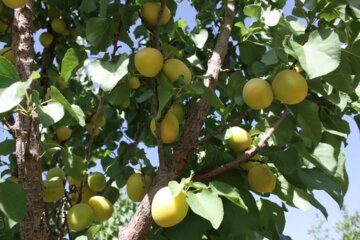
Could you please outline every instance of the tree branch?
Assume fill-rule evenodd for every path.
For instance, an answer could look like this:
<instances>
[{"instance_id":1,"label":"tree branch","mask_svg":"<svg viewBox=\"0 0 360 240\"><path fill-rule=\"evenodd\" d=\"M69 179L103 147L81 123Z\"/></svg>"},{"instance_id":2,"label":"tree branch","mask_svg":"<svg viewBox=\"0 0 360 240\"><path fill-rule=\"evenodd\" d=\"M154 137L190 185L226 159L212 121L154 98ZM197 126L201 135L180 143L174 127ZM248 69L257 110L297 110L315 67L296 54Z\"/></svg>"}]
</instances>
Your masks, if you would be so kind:
<instances>
[{"instance_id":1,"label":"tree branch","mask_svg":"<svg viewBox=\"0 0 360 240\"><path fill-rule=\"evenodd\" d=\"M156 119L155 122L155 131L158 148L159 167L165 169L166 165L164 157L163 143L161 137L162 133L161 132L161 119ZM152 46L154 48L159 49L159 38L161 26L161 21L164 11L166 4L166 0L161 0L161 5L159 13L157 18L157 22L155 28L153 32L154 33L153 37ZM154 77L152 81L153 99L153 103L152 101L154 112L154 116L156 116L158 112L159 108L158 87L158 80Z\"/></svg>"},{"instance_id":2,"label":"tree branch","mask_svg":"<svg viewBox=\"0 0 360 240\"><path fill-rule=\"evenodd\" d=\"M208 135L196 143L196 145L197 147L202 145L212 138L222 133L232 126L236 125L241 120L251 113L252 111L252 109L247 109L247 110L228 123L222 126L216 130L212 132Z\"/></svg>"},{"instance_id":3,"label":"tree branch","mask_svg":"<svg viewBox=\"0 0 360 240\"><path fill-rule=\"evenodd\" d=\"M196 142L201 128L207 116L210 106L204 99L200 99L192 110L187 120L186 125L187 127L182 135L173 155L171 160L168 162L172 165L165 169L161 168L156 174L153 185L140 204L135 214L132 218L127 226L123 228L118 237L119 240L141 240L146 239L146 235L150 228L152 223L151 210L151 201L158 190L168 184L169 180L178 179L181 175L181 173L189 158L194 151ZM220 70L226 54L229 39L233 24L234 18L236 12L234 3L225 1L223 1L225 14L223 22L214 51L208 62L208 69L205 76L211 76L207 80L208 84L205 85L215 89L216 82L219 76Z\"/></svg>"},{"instance_id":4,"label":"tree branch","mask_svg":"<svg viewBox=\"0 0 360 240\"><path fill-rule=\"evenodd\" d=\"M213 177L235 169L239 168L239 164L241 163L249 160L258 153L259 150L265 147L267 142L279 127L282 124L289 114L289 110L285 110L281 117L280 117L274 125L274 126L269 129L257 145L246 151L245 151L243 155L238 157L233 161L217 168L211 171L194 177L192 181L204 181L213 178Z\"/></svg>"}]
</instances>

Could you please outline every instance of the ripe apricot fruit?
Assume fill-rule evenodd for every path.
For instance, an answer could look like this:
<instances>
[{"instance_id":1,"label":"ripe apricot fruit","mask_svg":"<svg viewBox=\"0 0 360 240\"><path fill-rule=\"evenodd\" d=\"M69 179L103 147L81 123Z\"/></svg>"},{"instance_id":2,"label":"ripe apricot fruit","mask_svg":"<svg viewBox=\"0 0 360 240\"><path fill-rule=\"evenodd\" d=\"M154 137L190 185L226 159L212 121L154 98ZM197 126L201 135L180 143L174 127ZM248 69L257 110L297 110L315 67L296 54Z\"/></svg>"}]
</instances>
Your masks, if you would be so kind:
<instances>
[{"instance_id":1,"label":"ripe apricot fruit","mask_svg":"<svg viewBox=\"0 0 360 240\"><path fill-rule=\"evenodd\" d=\"M50 179L54 177L59 177L60 179L65 180L66 178L64 170L58 167L54 167L50 169L49 169L47 173L46 179Z\"/></svg>"},{"instance_id":2,"label":"ripe apricot fruit","mask_svg":"<svg viewBox=\"0 0 360 240\"><path fill-rule=\"evenodd\" d=\"M158 2L148 2L143 5L141 9L141 15L142 17L150 26L155 27L157 23L158 16L161 8L161 4ZM167 23L170 19L171 13L168 7L166 6L165 6L161 21L160 22L161 25L163 25Z\"/></svg>"},{"instance_id":3,"label":"ripe apricot fruit","mask_svg":"<svg viewBox=\"0 0 360 240\"><path fill-rule=\"evenodd\" d=\"M184 192L180 192L177 196L173 196L169 187L164 187L159 190L154 196L151 208L152 217L156 224L162 227L171 227L179 223L186 217L189 207L186 201L186 196Z\"/></svg>"},{"instance_id":4,"label":"ripe apricot fruit","mask_svg":"<svg viewBox=\"0 0 360 240\"><path fill-rule=\"evenodd\" d=\"M306 81L303 76L299 73L293 70L283 70L276 75L272 83L272 87L275 97L276 98L283 103L288 104L297 104L304 100L307 95L308 91L308 85Z\"/></svg>"},{"instance_id":5,"label":"ripe apricot fruit","mask_svg":"<svg viewBox=\"0 0 360 240\"><path fill-rule=\"evenodd\" d=\"M180 76L183 76L185 84L189 84L191 81L192 76L191 72L187 66L181 60L175 59L167 59L164 64L163 71L170 83L171 82L173 84L178 80Z\"/></svg>"},{"instance_id":6,"label":"ripe apricot fruit","mask_svg":"<svg viewBox=\"0 0 360 240\"><path fill-rule=\"evenodd\" d=\"M92 196L88 201L88 205L92 208L94 215L94 220L99 221L105 221L109 219L112 215L114 210L113 205L109 200L102 196Z\"/></svg>"},{"instance_id":7,"label":"ripe apricot fruit","mask_svg":"<svg viewBox=\"0 0 360 240\"><path fill-rule=\"evenodd\" d=\"M64 184L62 179L58 177L54 177L44 181L44 187L45 187L44 191L44 195L43 199L45 203L55 202L62 198L64 196L65 192Z\"/></svg>"},{"instance_id":8,"label":"ripe apricot fruit","mask_svg":"<svg viewBox=\"0 0 360 240\"><path fill-rule=\"evenodd\" d=\"M94 214L93 210L89 205L84 203L80 203L71 207L68 213L67 220L68 225L71 230L77 232L85 229L90 226L94 218Z\"/></svg>"},{"instance_id":9,"label":"ripe apricot fruit","mask_svg":"<svg viewBox=\"0 0 360 240\"><path fill-rule=\"evenodd\" d=\"M148 191L151 185L152 180L151 180L150 176L146 175L142 176L142 174L140 173L134 173L128 178L126 188L127 193L129 198L134 202L140 202L146 194Z\"/></svg>"},{"instance_id":10,"label":"ripe apricot fruit","mask_svg":"<svg viewBox=\"0 0 360 240\"><path fill-rule=\"evenodd\" d=\"M239 127L235 126L236 127L232 127L229 129L230 133L230 138L228 139L229 145L232 150L236 152L241 152L249 148L251 144L252 140L251 137L247 131Z\"/></svg>"},{"instance_id":11,"label":"ripe apricot fruit","mask_svg":"<svg viewBox=\"0 0 360 240\"><path fill-rule=\"evenodd\" d=\"M264 165L265 164L260 164L250 169L248 173L248 181L251 188L255 191L261 193L268 193L272 192L275 188L276 184L276 180L275 176L268 166Z\"/></svg>"},{"instance_id":12,"label":"ripe apricot fruit","mask_svg":"<svg viewBox=\"0 0 360 240\"><path fill-rule=\"evenodd\" d=\"M270 106L273 100L273 92L270 84L266 81L259 78L254 78L250 80L244 85L243 91L243 95L242 96L245 103L251 108L257 110L266 108Z\"/></svg>"},{"instance_id":13,"label":"ripe apricot fruit","mask_svg":"<svg viewBox=\"0 0 360 240\"><path fill-rule=\"evenodd\" d=\"M175 115L170 112L168 112L162 120L160 124L161 132L161 139L164 143L169 144L175 142L178 136L179 132L179 123ZM151 131L156 138L156 130L155 119L152 119L150 126Z\"/></svg>"},{"instance_id":14,"label":"ripe apricot fruit","mask_svg":"<svg viewBox=\"0 0 360 240\"><path fill-rule=\"evenodd\" d=\"M30 0L2 0L4 4L8 7L13 9L17 8L21 8L25 6L29 1Z\"/></svg>"},{"instance_id":15,"label":"ripe apricot fruit","mask_svg":"<svg viewBox=\"0 0 360 240\"><path fill-rule=\"evenodd\" d=\"M139 73L146 77L155 77L161 70L163 66L163 56L160 51L154 48L144 48L137 52L134 59L136 68Z\"/></svg>"},{"instance_id":16,"label":"ripe apricot fruit","mask_svg":"<svg viewBox=\"0 0 360 240\"><path fill-rule=\"evenodd\" d=\"M106 185L106 179L104 175L102 173L98 172L93 172L95 173L92 173L88 176L87 181L89 187L91 191L95 192L99 192L103 191Z\"/></svg>"},{"instance_id":17,"label":"ripe apricot fruit","mask_svg":"<svg viewBox=\"0 0 360 240\"><path fill-rule=\"evenodd\" d=\"M176 104L173 104L169 110L169 112L170 112L175 115L175 116L178 120L178 121L180 124L183 120L184 122L185 116L185 110L184 106L178 103L174 103Z\"/></svg>"}]
</instances>

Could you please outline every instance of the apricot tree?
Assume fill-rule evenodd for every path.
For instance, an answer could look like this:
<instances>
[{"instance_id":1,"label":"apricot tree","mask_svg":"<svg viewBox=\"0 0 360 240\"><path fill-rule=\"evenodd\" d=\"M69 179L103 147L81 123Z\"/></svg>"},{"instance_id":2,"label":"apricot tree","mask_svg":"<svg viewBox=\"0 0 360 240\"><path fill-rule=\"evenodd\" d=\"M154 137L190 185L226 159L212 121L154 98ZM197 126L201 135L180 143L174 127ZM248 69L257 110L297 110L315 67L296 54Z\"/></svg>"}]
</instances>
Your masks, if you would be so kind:
<instances>
[{"instance_id":1,"label":"apricot tree","mask_svg":"<svg viewBox=\"0 0 360 240\"><path fill-rule=\"evenodd\" d=\"M352 116L360 125L360 19L360 4L352 0L296 0L292 1L254 0L196 0L186 1L164 0L46 0L1 0L0 5L0 94L0 118L4 131L0 144L0 171L0 239L64 239L105 238L105 226L114 229L111 234L121 240L160 239L287 239L283 234L287 205L305 210L315 206L327 217L327 209L314 197L314 190L323 190L341 206L348 186L344 155L341 150L351 130L343 116ZM195 21L189 24L183 19L184 11L178 9L185 4L196 12ZM123 189L127 189L131 200L141 203L130 205ZM155 147L157 156L148 154Z\"/></svg>"}]
</instances>

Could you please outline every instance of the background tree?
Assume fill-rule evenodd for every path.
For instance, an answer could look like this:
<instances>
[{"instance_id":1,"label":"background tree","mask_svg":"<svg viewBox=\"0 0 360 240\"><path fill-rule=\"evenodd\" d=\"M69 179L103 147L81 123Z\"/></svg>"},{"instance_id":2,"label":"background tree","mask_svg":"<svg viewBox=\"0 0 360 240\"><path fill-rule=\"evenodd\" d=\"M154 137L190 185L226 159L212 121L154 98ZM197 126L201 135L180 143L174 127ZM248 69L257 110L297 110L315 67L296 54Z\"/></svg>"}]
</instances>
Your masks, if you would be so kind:
<instances>
[{"instance_id":1,"label":"background tree","mask_svg":"<svg viewBox=\"0 0 360 240\"><path fill-rule=\"evenodd\" d=\"M336 226L334 226L335 230L339 235L339 238L329 237L330 229L326 228L324 228L324 225L325 221L323 220L317 219L319 220L318 224L312 226L310 230L309 229L309 233L315 240L328 239L337 239L345 240L356 239L360 237L360 216L358 212L353 213L355 214L350 214L344 207L342 210L342 219L341 219L336 222Z\"/></svg>"},{"instance_id":2,"label":"background tree","mask_svg":"<svg viewBox=\"0 0 360 240\"><path fill-rule=\"evenodd\" d=\"M12 176L0 182L1 235L10 239L79 239L96 235L111 239L104 230L126 222L135 207L118 192L126 185L129 198L140 202L126 226L122 227L118 239L139 239L287 239L283 234L286 206L292 206L305 210L314 205L327 217L326 208L314 197L313 190L324 190L341 206L348 186L345 159L341 149L350 131L345 115L353 116L359 124L360 8L356 1L298 1L288 16L281 12L287 1L190 1L196 11L196 25L192 30L184 20L175 20L178 2L173 0L149 1L145 0L127 1L96 0L48 1L2 0L0 21L1 40L5 45L0 58L0 120L13 137L0 143L0 154L6 156L1 177ZM157 147L158 157L150 160L145 153L152 147ZM34 51L34 32L43 47L40 51ZM164 199L176 200L164 209ZM281 198L281 206L274 202L271 195Z\"/></svg>"}]
</instances>

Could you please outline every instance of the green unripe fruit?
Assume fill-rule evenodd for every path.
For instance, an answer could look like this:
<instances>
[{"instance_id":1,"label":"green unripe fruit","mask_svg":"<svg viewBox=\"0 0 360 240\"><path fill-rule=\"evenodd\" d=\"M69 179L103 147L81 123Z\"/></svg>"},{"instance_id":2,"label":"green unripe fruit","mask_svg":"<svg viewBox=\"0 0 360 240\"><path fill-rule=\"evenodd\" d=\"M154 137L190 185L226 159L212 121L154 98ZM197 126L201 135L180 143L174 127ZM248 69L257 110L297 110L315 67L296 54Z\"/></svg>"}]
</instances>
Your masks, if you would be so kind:
<instances>
[{"instance_id":1,"label":"green unripe fruit","mask_svg":"<svg viewBox=\"0 0 360 240\"><path fill-rule=\"evenodd\" d=\"M67 140L71 135L72 134L72 130L67 127L63 126L60 127L55 130L55 134L58 139L58 140L63 141Z\"/></svg>"},{"instance_id":2,"label":"green unripe fruit","mask_svg":"<svg viewBox=\"0 0 360 240\"><path fill-rule=\"evenodd\" d=\"M173 104L169 110L169 112L173 113L178 120L178 121L180 124L183 120L184 122L185 116L185 108L183 107L184 106L178 103L174 103L176 104Z\"/></svg>"},{"instance_id":3,"label":"green unripe fruit","mask_svg":"<svg viewBox=\"0 0 360 240\"><path fill-rule=\"evenodd\" d=\"M56 18L52 20L51 25L52 28L54 32L61 34L66 30L66 24L64 20L57 18Z\"/></svg>"},{"instance_id":4,"label":"green unripe fruit","mask_svg":"<svg viewBox=\"0 0 360 240\"><path fill-rule=\"evenodd\" d=\"M50 46L54 40L54 36L50 33L46 32L44 32L40 35L39 40L40 42L43 47L45 47L45 48Z\"/></svg>"},{"instance_id":5,"label":"green unripe fruit","mask_svg":"<svg viewBox=\"0 0 360 240\"><path fill-rule=\"evenodd\" d=\"M128 82L129 85L131 89L138 89L140 86L140 82L138 78L136 77L131 77Z\"/></svg>"}]
</instances>

